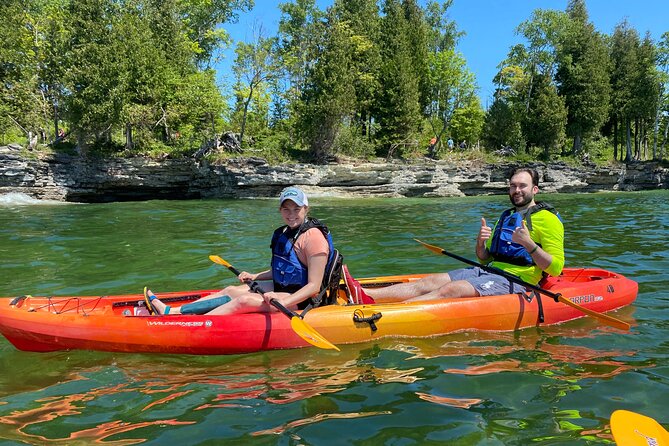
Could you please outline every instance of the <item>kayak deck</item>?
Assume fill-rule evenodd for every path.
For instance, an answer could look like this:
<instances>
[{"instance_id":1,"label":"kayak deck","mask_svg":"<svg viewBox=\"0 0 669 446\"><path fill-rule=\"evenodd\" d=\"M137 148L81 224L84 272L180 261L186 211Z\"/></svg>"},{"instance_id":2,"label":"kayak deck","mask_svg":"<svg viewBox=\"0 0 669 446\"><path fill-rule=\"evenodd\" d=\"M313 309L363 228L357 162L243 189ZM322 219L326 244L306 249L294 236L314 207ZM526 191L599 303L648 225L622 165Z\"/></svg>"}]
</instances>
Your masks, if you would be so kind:
<instances>
[{"instance_id":1,"label":"kayak deck","mask_svg":"<svg viewBox=\"0 0 669 446\"><path fill-rule=\"evenodd\" d=\"M0 331L17 349L31 351L50 351L76 349L111 351L195 354L233 354L275 349L299 348L309 345L292 330L289 318L278 312L221 316L199 315L149 316L141 294L110 296L36 297L26 296L0 301ZM415 337L435 336L464 330L509 331L535 326L556 324L583 317L583 312L545 296L541 297L544 321L540 321L537 295L510 294L506 295L413 302L395 302L366 305L332 305L313 309L304 315L304 321L333 344L359 343L390 336ZM562 295L577 304L597 312L607 312L631 304L639 292L636 282L615 273L599 269L566 269L561 276L550 278L541 284L545 289ZM200 290L184 292L156 293L161 300L176 308L219 290ZM364 286L385 286L394 283L416 280L425 275L416 274L360 279ZM343 300L345 291L340 291Z\"/></svg>"}]
</instances>

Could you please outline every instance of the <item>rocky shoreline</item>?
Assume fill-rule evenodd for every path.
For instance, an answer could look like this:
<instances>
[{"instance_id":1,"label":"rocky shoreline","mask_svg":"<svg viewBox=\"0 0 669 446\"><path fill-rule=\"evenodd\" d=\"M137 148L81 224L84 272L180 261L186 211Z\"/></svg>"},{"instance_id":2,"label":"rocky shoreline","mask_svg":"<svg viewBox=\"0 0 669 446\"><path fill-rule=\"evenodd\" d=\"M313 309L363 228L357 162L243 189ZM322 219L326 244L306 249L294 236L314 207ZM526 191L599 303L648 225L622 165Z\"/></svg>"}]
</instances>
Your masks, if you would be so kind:
<instances>
[{"instance_id":1,"label":"rocky shoreline","mask_svg":"<svg viewBox=\"0 0 669 446\"><path fill-rule=\"evenodd\" d=\"M259 158L238 158L214 165L203 160L185 159L159 161L145 158L89 158L60 154L26 156L21 146L11 144L0 148L0 194L19 192L34 198L75 202L102 202L157 199L240 198L277 196L282 187L294 184L301 185L307 192L316 196L359 197L436 197L504 194L506 190L506 174L516 163L492 165L469 161L456 164L446 161L425 160L420 162L353 162L322 165L300 164L274 166ZM575 168L562 163L530 163L540 171L542 192L571 192L631 191L669 188L669 169L661 167L658 162L639 162L606 167L584 166Z\"/></svg>"}]
</instances>

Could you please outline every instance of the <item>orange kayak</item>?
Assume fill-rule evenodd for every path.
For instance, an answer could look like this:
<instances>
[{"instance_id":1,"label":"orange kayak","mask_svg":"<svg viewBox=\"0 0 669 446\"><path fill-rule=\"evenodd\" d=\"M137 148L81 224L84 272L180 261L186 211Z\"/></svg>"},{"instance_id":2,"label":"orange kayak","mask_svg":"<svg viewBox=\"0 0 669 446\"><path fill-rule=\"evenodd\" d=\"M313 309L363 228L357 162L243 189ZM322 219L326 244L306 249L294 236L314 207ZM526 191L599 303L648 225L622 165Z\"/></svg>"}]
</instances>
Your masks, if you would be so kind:
<instances>
[{"instance_id":1,"label":"orange kayak","mask_svg":"<svg viewBox=\"0 0 669 446\"><path fill-rule=\"evenodd\" d=\"M141 294L111 296L39 297L24 296L0 299L0 332L19 350L42 352L77 349L122 352L193 354L233 354L304 347L310 345L291 329L291 320L278 312L221 316L199 315L148 315ZM586 316L582 311L546 296L541 297L544 319L541 323L537 296L511 294L485 297L450 299L406 303L402 302L359 305L332 305L313 309L304 314L304 321L333 344L342 344L366 342L385 337L420 337L435 336L460 331L511 331L536 326L557 324ZM573 269L564 270L562 275L543 282L542 287L592 311L603 313L631 304L637 296L638 284L619 274L600 269ZM176 307L212 293L214 289L184 292L156 293L162 301ZM383 286L393 283L415 280L425 275L404 275L361 279L364 286Z\"/></svg>"}]
</instances>

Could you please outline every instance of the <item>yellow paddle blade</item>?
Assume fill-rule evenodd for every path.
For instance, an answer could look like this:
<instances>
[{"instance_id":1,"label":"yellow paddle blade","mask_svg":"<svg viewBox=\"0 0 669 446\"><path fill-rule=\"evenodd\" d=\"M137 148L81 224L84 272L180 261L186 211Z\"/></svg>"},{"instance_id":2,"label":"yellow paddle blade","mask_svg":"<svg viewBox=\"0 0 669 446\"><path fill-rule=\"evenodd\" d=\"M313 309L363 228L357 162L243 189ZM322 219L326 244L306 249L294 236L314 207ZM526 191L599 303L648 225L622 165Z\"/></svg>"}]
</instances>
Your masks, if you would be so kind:
<instances>
[{"instance_id":1,"label":"yellow paddle blade","mask_svg":"<svg viewBox=\"0 0 669 446\"><path fill-rule=\"evenodd\" d=\"M594 311L577 304L566 298L560 295L559 294L558 300L563 303L577 309L582 312L590 316L598 319L608 325L622 330L629 331L630 329L630 324L605 314Z\"/></svg>"},{"instance_id":2,"label":"yellow paddle blade","mask_svg":"<svg viewBox=\"0 0 669 446\"><path fill-rule=\"evenodd\" d=\"M424 246L428 249L438 254L443 254L443 249L439 247L432 245L428 244L417 239L413 239Z\"/></svg>"},{"instance_id":3,"label":"yellow paddle blade","mask_svg":"<svg viewBox=\"0 0 669 446\"><path fill-rule=\"evenodd\" d=\"M341 350L335 345L331 343L305 322L299 316L293 316L291 319L291 327L300 337L312 345L325 349L333 349L339 351Z\"/></svg>"},{"instance_id":4,"label":"yellow paddle blade","mask_svg":"<svg viewBox=\"0 0 669 446\"><path fill-rule=\"evenodd\" d=\"M291 319L291 327L299 336L309 343L317 347L325 349L332 349L340 351L340 349L328 341L314 329L301 319L298 315L284 307L280 302L275 299L271 299L270 303L278 309L285 315ZM222 265L226 267L237 276L241 273L229 263L217 255L210 255L209 258L212 262ZM251 290L263 295L264 291L256 284L254 288L249 282L248 284Z\"/></svg>"},{"instance_id":5,"label":"yellow paddle blade","mask_svg":"<svg viewBox=\"0 0 669 446\"><path fill-rule=\"evenodd\" d=\"M209 258L212 262L220 264L226 267L231 267L231 264L220 257L221 256L215 255L210 255Z\"/></svg>"},{"instance_id":6,"label":"yellow paddle blade","mask_svg":"<svg viewBox=\"0 0 669 446\"><path fill-rule=\"evenodd\" d=\"M614 438L618 446L647 446L651 445L660 446L669 446L669 433L655 420L649 417L629 411L623 410L616 410L611 417L611 430Z\"/></svg>"}]
</instances>

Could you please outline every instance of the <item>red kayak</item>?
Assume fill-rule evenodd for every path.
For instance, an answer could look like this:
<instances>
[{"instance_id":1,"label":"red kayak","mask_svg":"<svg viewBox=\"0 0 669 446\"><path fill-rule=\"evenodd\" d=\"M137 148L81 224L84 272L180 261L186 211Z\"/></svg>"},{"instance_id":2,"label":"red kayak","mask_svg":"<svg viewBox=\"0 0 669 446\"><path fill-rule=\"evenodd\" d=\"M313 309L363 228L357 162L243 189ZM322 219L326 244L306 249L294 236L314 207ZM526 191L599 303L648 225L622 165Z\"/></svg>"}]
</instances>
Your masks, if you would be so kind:
<instances>
[{"instance_id":1,"label":"red kayak","mask_svg":"<svg viewBox=\"0 0 669 446\"><path fill-rule=\"evenodd\" d=\"M142 294L111 296L41 297L24 296L0 300L0 332L19 350L42 352L77 349L122 352L197 354L232 354L303 347L310 345L293 330L290 319L280 312L220 316L198 315L148 315ZM639 292L637 283L619 274L600 269L566 268L561 276L549 279L541 284L543 288L568 300L572 306L545 295L541 297L542 312L536 294L526 295L515 294L470 298L448 299L407 303L403 302L359 305L332 305L313 309L305 314L303 321L335 345L373 341L385 337L423 337L441 335L459 331L509 331L538 326L557 324L586 316L583 309L598 315L631 304ZM214 290L156 293L162 301L176 307L212 293ZM415 280L425 275L404 275L361 279L364 286L382 286L398 282Z\"/></svg>"}]
</instances>

